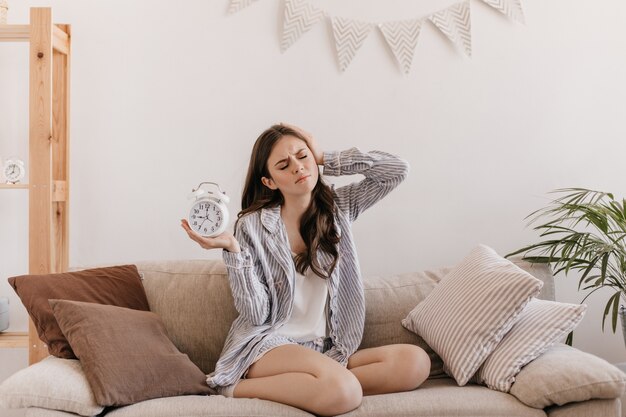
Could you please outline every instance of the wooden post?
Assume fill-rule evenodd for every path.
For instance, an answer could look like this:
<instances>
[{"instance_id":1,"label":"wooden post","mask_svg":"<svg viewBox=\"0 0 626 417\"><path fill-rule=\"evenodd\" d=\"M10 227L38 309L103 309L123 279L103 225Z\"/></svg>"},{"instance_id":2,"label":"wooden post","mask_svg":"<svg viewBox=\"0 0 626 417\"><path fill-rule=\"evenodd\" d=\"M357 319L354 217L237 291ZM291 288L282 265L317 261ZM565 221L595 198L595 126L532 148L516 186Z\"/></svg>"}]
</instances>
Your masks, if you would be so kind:
<instances>
[{"instance_id":1,"label":"wooden post","mask_svg":"<svg viewBox=\"0 0 626 417\"><path fill-rule=\"evenodd\" d=\"M30 15L30 57L29 144L29 175L30 179L29 198L29 274L43 274L52 272L52 241L51 237L52 215L51 139L52 73L52 14L50 8L32 8ZM29 363L35 363L48 355L47 346L40 341L31 321L29 327Z\"/></svg>"},{"instance_id":2,"label":"wooden post","mask_svg":"<svg viewBox=\"0 0 626 417\"><path fill-rule=\"evenodd\" d=\"M54 272L62 272L67 271L69 264L69 250L68 246L69 236L69 212L68 208L69 196L69 81L70 39L70 25L56 25L54 31L55 38L53 44L63 44L64 48L54 48L53 56L52 97L52 173L54 182L53 199L52 246L53 259L52 266Z\"/></svg>"}]
</instances>

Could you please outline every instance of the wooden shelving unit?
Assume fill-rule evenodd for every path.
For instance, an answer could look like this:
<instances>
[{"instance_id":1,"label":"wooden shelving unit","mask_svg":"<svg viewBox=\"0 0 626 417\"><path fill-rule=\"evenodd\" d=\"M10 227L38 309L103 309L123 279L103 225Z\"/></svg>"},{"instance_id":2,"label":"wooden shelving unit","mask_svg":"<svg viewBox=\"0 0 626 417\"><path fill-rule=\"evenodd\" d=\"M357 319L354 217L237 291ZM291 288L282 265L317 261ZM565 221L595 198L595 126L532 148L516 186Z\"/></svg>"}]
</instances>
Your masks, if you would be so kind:
<instances>
[{"instance_id":1,"label":"wooden shelving unit","mask_svg":"<svg viewBox=\"0 0 626 417\"><path fill-rule=\"evenodd\" d=\"M69 106L71 39L71 26L66 24L53 24L51 8L30 8L30 25L0 25L0 42L27 42L30 48L29 57L29 184L1 184L0 190L15 189L29 189L29 274L42 274L66 271L68 267L69 171ZM40 341L31 320L28 333L29 363L34 363L48 356L47 346ZM1 336L0 347L5 347L8 336Z\"/></svg>"},{"instance_id":2,"label":"wooden shelving unit","mask_svg":"<svg viewBox=\"0 0 626 417\"><path fill-rule=\"evenodd\" d=\"M30 185L26 184L21 184L17 183L19 184L0 184L0 189L28 189Z\"/></svg>"},{"instance_id":3,"label":"wooden shelving unit","mask_svg":"<svg viewBox=\"0 0 626 417\"><path fill-rule=\"evenodd\" d=\"M28 332L6 332L4 333L0 333L0 348L24 348L28 347L29 339Z\"/></svg>"}]
</instances>

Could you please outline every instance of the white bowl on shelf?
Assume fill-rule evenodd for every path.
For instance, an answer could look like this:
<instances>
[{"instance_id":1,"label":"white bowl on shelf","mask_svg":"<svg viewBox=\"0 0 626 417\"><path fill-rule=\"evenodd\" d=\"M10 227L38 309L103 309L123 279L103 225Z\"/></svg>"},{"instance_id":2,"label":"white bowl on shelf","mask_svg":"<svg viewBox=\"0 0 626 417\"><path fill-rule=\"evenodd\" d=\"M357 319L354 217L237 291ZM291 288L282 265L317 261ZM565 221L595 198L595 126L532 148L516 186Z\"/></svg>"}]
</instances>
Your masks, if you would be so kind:
<instances>
[{"instance_id":1,"label":"white bowl on shelf","mask_svg":"<svg viewBox=\"0 0 626 417\"><path fill-rule=\"evenodd\" d=\"M4 330L8 329L9 325L9 299L6 297L0 297L0 332L4 331Z\"/></svg>"}]
</instances>

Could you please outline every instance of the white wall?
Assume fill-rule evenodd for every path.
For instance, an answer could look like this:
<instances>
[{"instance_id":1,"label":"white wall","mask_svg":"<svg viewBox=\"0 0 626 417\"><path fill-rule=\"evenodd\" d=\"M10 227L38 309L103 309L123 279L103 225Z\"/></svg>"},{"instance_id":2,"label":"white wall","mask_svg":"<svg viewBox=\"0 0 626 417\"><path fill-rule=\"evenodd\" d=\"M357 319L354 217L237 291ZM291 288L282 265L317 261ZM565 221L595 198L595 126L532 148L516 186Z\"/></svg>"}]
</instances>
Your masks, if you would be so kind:
<instances>
[{"instance_id":1,"label":"white wall","mask_svg":"<svg viewBox=\"0 0 626 417\"><path fill-rule=\"evenodd\" d=\"M345 73L339 73L329 22L316 26L283 55L279 51L281 1L263 0L232 16L226 15L228 0L148 1L10 0L9 23L27 23L29 6L52 6L55 22L72 24L73 42L71 114L71 159L70 264L76 266L168 258L218 258L221 253L201 251L178 227L189 206L185 195L202 180L218 181L234 198L231 211L236 212L252 143L263 129L278 121L289 121L311 131L325 149L380 149L401 155L412 164L411 176L391 195L362 216L354 227L364 275L386 274L455 264L479 241L503 254L536 240L536 234L525 226L524 216L547 203L547 191L562 187L586 187L612 191L623 197L626 189L623 160L626 149L626 82L626 3L620 0L586 2L525 0L526 26L513 22L478 0L472 0L473 57L469 60L429 23L423 26L412 72L403 76L379 33L371 34ZM28 95L27 45L0 44L0 156L26 155ZM6 190L0 193L0 294L11 297L12 331L26 330L28 316L6 282L6 277L27 272L27 192ZM339 4L320 0L318 4L342 16L375 20L422 16L453 3L433 0L426 2L349 0ZM575 346L615 362L626 361L622 334L599 330L606 295L590 298L588 314L576 333ZM576 278L557 280L557 298L562 301L579 302L583 295L576 291ZM1 350L0 369L9 356Z\"/></svg>"}]
</instances>

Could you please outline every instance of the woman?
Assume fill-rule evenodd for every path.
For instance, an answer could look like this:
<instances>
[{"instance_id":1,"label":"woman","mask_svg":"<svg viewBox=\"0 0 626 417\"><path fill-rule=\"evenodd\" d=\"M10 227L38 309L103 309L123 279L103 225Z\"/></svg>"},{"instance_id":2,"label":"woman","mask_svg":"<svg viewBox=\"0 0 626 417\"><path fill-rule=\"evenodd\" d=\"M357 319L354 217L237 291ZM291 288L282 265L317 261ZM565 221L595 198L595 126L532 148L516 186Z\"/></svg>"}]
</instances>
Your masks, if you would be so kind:
<instances>
[{"instance_id":1,"label":"woman","mask_svg":"<svg viewBox=\"0 0 626 417\"><path fill-rule=\"evenodd\" d=\"M365 310L363 289L351 225L359 214L389 193L406 177L409 168L406 162L392 155L376 151L365 153L355 148L341 152L323 152L311 135L294 126L279 123L261 134L253 148L234 236L227 232L213 238L204 238L192 231L184 219L181 224L190 237L205 249L222 248L238 317L233 323L215 371L208 376L207 383L225 396L265 399L291 405L318 415L342 414L359 407L363 395L413 390L427 378L430 370L430 358L421 348L411 345L393 345L357 350L362 338ZM324 174L330 176L364 174L365 180L336 189L329 187L320 176L318 165L324 165Z\"/></svg>"}]
</instances>

